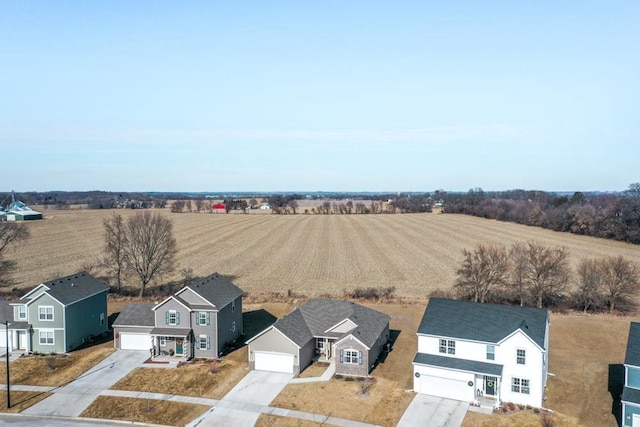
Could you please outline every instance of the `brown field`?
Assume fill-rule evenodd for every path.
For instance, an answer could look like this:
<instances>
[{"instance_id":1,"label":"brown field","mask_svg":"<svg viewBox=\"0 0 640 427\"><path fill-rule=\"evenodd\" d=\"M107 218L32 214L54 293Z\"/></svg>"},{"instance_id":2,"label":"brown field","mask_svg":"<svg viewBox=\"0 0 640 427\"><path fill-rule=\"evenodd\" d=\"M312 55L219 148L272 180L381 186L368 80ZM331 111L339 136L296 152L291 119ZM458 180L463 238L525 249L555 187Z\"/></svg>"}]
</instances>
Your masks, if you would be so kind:
<instances>
[{"instance_id":1,"label":"brown field","mask_svg":"<svg viewBox=\"0 0 640 427\"><path fill-rule=\"evenodd\" d=\"M326 293L337 295L355 287L397 286L396 295L423 298L436 288L449 288L455 280L455 271L461 260L462 249L472 247L477 243L509 244L534 240L547 245L563 246L568 249L573 263L585 257L621 255L640 263L640 251L634 245L461 215L443 214L369 215L220 215L188 213L172 214L168 210L162 211L173 219L179 248L179 268L191 267L197 276L205 276L215 271L235 277L235 283L252 294L276 291L285 292L289 290L310 296ZM117 211L125 217L136 212L129 210L79 210L45 211L45 220L27 223L33 237L8 255L19 262L15 276L18 286L29 287L59 276L76 272L102 256L103 236L102 221ZM181 279L177 271L173 276L160 279L159 283Z\"/></svg>"}]
</instances>

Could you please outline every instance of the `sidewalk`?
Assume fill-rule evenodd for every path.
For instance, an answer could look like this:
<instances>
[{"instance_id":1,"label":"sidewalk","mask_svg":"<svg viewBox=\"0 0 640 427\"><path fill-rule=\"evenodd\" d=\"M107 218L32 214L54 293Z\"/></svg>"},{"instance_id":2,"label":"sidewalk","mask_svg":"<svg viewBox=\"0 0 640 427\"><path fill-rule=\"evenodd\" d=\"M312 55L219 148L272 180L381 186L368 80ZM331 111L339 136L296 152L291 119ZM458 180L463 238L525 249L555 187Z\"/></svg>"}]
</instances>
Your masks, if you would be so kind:
<instances>
[{"instance_id":1,"label":"sidewalk","mask_svg":"<svg viewBox=\"0 0 640 427\"><path fill-rule=\"evenodd\" d=\"M332 378L335 373L335 362L330 362L330 364L325 371L320 377L296 378L292 379L289 383L302 383L317 382L328 381Z\"/></svg>"}]
</instances>

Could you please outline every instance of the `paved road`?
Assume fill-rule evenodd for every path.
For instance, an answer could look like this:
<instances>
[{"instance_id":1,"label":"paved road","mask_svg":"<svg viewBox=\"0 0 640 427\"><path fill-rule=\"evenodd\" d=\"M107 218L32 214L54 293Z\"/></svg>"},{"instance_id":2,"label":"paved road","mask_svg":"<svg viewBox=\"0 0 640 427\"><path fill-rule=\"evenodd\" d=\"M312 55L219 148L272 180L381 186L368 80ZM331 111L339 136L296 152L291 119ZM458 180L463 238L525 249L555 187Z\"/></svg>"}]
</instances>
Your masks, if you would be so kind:
<instances>
[{"instance_id":1,"label":"paved road","mask_svg":"<svg viewBox=\"0 0 640 427\"><path fill-rule=\"evenodd\" d=\"M26 409L23 413L27 415L44 416L77 417L91 404L102 391L107 389L143 363L149 356L148 351L141 351L119 350L106 358L90 370L67 385L56 390L53 395Z\"/></svg>"},{"instance_id":2,"label":"paved road","mask_svg":"<svg viewBox=\"0 0 640 427\"><path fill-rule=\"evenodd\" d=\"M42 417L4 414L0 414L0 426L25 427L41 426L52 427L94 427L98 426L117 427L122 427L124 424L131 425L131 421L126 423L114 421L87 419L75 419L67 418L59 419L48 417ZM151 424L135 423L139 426L152 426Z\"/></svg>"},{"instance_id":3,"label":"paved road","mask_svg":"<svg viewBox=\"0 0 640 427\"><path fill-rule=\"evenodd\" d=\"M467 412L469 405L468 403L459 401L421 394L417 394L414 398L398 423L397 427L412 427L416 426L429 427L460 427Z\"/></svg>"}]
</instances>

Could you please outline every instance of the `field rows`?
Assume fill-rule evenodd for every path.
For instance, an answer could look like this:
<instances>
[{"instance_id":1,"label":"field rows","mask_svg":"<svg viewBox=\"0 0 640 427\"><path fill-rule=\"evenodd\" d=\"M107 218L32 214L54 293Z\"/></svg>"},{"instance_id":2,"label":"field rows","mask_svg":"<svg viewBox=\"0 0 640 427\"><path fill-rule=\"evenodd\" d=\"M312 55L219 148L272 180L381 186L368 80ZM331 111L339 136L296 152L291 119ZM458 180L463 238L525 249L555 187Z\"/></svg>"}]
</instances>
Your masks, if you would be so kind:
<instances>
[{"instance_id":1,"label":"field rows","mask_svg":"<svg viewBox=\"0 0 640 427\"><path fill-rule=\"evenodd\" d=\"M180 268L191 267L196 275L203 276L215 271L235 277L236 283L248 292L285 291L290 290L311 296L325 293L340 294L346 289L365 286L396 286L398 295L424 297L435 288L448 288L455 282L455 271L462 259L462 249L471 247L479 242L510 245L515 242L537 241L543 244L567 247L573 265L582 258L615 255L622 255L640 263L640 248L628 244L459 215L425 214L397 215L239 215L175 214L164 211L173 219L178 243ZM18 271L15 276L19 286L32 286L55 277L75 272L103 257L102 221L114 211L71 210L46 212L45 220L28 223L32 238L9 255L18 261ZM162 280L179 279L180 275L176 273ZM127 216L135 212L120 210L121 215Z\"/></svg>"}]
</instances>

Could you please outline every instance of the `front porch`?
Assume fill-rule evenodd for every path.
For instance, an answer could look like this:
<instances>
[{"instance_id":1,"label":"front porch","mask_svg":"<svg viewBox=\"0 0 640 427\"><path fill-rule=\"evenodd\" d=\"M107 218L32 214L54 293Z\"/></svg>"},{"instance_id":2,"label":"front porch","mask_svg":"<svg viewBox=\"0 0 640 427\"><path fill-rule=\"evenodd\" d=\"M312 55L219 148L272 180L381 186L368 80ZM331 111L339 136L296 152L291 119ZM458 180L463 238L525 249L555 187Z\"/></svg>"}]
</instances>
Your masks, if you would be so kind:
<instances>
[{"instance_id":1,"label":"front porch","mask_svg":"<svg viewBox=\"0 0 640 427\"><path fill-rule=\"evenodd\" d=\"M479 374L475 374L475 383L476 387L475 398L472 407L489 409L491 413L494 408L498 408L500 405L500 385L501 377Z\"/></svg>"},{"instance_id":2,"label":"front porch","mask_svg":"<svg viewBox=\"0 0 640 427\"><path fill-rule=\"evenodd\" d=\"M191 329L163 328L154 328L151 332L152 343L151 356L152 360L157 361L185 361L193 358L193 340L190 339L191 335Z\"/></svg>"},{"instance_id":3,"label":"front porch","mask_svg":"<svg viewBox=\"0 0 640 427\"><path fill-rule=\"evenodd\" d=\"M335 342L338 341L334 338L324 337L315 338L316 345L315 346L315 356L313 359L314 362L318 361L321 362L335 362Z\"/></svg>"}]
</instances>

